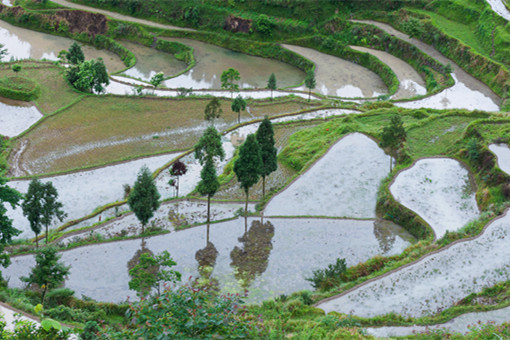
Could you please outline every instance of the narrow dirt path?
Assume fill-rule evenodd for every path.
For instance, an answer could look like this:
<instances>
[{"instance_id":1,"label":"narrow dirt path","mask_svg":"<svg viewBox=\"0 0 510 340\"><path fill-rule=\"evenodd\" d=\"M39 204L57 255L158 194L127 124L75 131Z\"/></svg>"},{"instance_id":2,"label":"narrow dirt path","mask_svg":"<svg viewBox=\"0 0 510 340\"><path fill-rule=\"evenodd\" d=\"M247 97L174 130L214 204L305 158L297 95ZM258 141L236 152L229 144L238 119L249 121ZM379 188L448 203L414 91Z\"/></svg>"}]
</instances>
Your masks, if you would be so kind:
<instances>
[{"instance_id":1,"label":"narrow dirt path","mask_svg":"<svg viewBox=\"0 0 510 340\"><path fill-rule=\"evenodd\" d=\"M350 21L355 22L374 25L387 33L414 45L423 52L436 59L443 64L451 64L453 72L457 77L458 81L464 84L465 86L474 91L478 91L482 93L493 100L496 104L501 105L501 99L486 85L469 74L451 60L447 58L433 47L415 38L411 38L407 35L395 29L391 26L387 24L370 20L352 20Z\"/></svg>"},{"instance_id":2,"label":"narrow dirt path","mask_svg":"<svg viewBox=\"0 0 510 340\"><path fill-rule=\"evenodd\" d=\"M188 28L179 27L175 26L162 24L154 22L148 20L140 19L110 11L100 9L88 6L81 5L77 4L64 0L50 0L57 4L71 8L76 9L82 10L90 12L99 13L110 17L114 19L131 22L164 29L177 30L195 31L195 30Z\"/></svg>"}]
</instances>

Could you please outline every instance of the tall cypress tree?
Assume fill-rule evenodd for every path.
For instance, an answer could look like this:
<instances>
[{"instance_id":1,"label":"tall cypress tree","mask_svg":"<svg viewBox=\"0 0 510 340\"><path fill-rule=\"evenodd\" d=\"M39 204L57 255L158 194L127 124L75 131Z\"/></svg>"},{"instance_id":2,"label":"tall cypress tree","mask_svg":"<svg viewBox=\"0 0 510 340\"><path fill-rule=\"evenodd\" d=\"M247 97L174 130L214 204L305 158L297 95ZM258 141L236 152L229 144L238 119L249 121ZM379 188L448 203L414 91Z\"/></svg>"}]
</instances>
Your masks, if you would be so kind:
<instances>
[{"instance_id":1,"label":"tall cypress tree","mask_svg":"<svg viewBox=\"0 0 510 340\"><path fill-rule=\"evenodd\" d=\"M273 127L271 122L266 116L259 126L259 127L256 133L256 138L260 147L261 156L262 160L262 165L260 173L262 177L263 181L263 198L265 198L265 179L270 173L274 172L277 168L277 150L275 146L274 133Z\"/></svg>"},{"instance_id":2,"label":"tall cypress tree","mask_svg":"<svg viewBox=\"0 0 510 340\"><path fill-rule=\"evenodd\" d=\"M160 204L159 200L160 196L150 172L150 170L144 165L139 172L135 183L133 189L128 198L128 205L142 225L142 234L144 231L144 227L153 216L155 211L159 208Z\"/></svg>"},{"instance_id":3,"label":"tall cypress tree","mask_svg":"<svg viewBox=\"0 0 510 340\"><path fill-rule=\"evenodd\" d=\"M273 100L273 91L277 89L277 86L276 77L274 73L272 73L268 79L267 88L271 90L271 100Z\"/></svg>"},{"instance_id":4,"label":"tall cypress tree","mask_svg":"<svg viewBox=\"0 0 510 340\"><path fill-rule=\"evenodd\" d=\"M234 164L234 171L240 184L241 188L243 188L246 194L245 213L247 213L247 209L249 193L249 188L255 184L256 184L260 176L262 165L262 159L259 145L254 135L250 134L240 148L239 153L239 157Z\"/></svg>"},{"instance_id":5,"label":"tall cypress tree","mask_svg":"<svg viewBox=\"0 0 510 340\"><path fill-rule=\"evenodd\" d=\"M207 222L210 222L210 199L217 191L220 185L217 177L215 165L215 158L222 160L225 158L225 153L222 146L221 137L217 130L213 126L209 126L206 130L203 135L195 146L195 157L203 167L201 171L201 180L196 188L201 195L207 195L208 200L207 209Z\"/></svg>"},{"instance_id":6,"label":"tall cypress tree","mask_svg":"<svg viewBox=\"0 0 510 340\"><path fill-rule=\"evenodd\" d=\"M307 73L305 80L305 85L309 90L309 96L308 101L310 101L311 94L311 90L315 88L316 86L316 82L315 75L313 70L309 70Z\"/></svg>"},{"instance_id":7,"label":"tall cypress tree","mask_svg":"<svg viewBox=\"0 0 510 340\"><path fill-rule=\"evenodd\" d=\"M41 218L42 206L43 184L36 178L29 183L28 190L24 200L21 206L23 211L23 215L28 219L30 226L31 230L35 233L36 245L38 248L38 236L42 229L42 223Z\"/></svg>"}]
</instances>

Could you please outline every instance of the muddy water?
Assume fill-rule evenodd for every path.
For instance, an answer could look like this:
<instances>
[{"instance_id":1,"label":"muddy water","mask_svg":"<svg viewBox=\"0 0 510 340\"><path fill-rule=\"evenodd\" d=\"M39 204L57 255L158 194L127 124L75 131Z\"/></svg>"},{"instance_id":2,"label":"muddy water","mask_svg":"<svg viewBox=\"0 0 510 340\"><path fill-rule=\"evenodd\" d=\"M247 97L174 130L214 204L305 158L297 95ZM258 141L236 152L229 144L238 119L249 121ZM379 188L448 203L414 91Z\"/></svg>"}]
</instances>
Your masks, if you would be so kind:
<instances>
[{"instance_id":1,"label":"muddy water","mask_svg":"<svg viewBox=\"0 0 510 340\"><path fill-rule=\"evenodd\" d=\"M308 48L290 45L282 45L282 46L307 58L316 64L315 74L316 80L316 87L314 91L326 95L330 95L342 97L375 97L387 93L387 88L378 75L371 71L361 66L333 56Z\"/></svg>"},{"instance_id":2,"label":"muddy water","mask_svg":"<svg viewBox=\"0 0 510 340\"><path fill-rule=\"evenodd\" d=\"M20 101L11 100L4 98L0 98L0 135L11 137L14 137L27 129L41 118L42 118L42 115L35 106L29 103Z\"/></svg>"},{"instance_id":3,"label":"muddy water","mask_svg":"<svg viewBox=\"0 0 510 340\"><path fill-rule=\"evenodd\" d=\"M392 99L401 99L426 94L426 84L423 78L419 75L417 71L404 61L386 52L358 46L350 46L352 49L371 54L376 57L391 68L397 77L400 83L397 92L392 97Z\"/></svg>"},{"instance_id":4,"label":"muddy water","mask_svg":"<svg viewBox=\"0 0 510 340\"><path fill-rule=\"evenodd\" d=\"M448 103L443 104L441 108L448 108L462 106L461 108L465 108L466 104L463 104L463 101L468 102L470 107L482 110L487 110L491 111L495 107L499 107L501 100L490 88L480 81L470 75L452 61L441 54L433 47L422 42L414 38L410 38L405 34L395 29L388 24L367 20L352 20L355 22L370 24L377 26L382 30L414 45L425 53L436 59L445 65L449 63L452 65L452 69L456 79L457 84L462 85L456 91L458 99L454 105L447 105ZM428 105L440 102L442 93L429 98L435 98L432 103L426 102L415 102L417 107L429 107ZM446 100L451 100L447 98Z\"/></svg>"},{"instance_id":5,"label":"muddy water","mask_svg":"<svg viewBox=\"0 0 510 340\"><path fill-rule=\"evenodd\" d=\"M335 297L318 305L327 312L334 311L368 317L392 313L416 317L435 314L440 310L451 307L459 300L472 293L477 292L498 282L510 279L510 249L508 245L510 234L510 215L507 210L504 215L496 219L487 226L483 234L472 240L461 241L443 250L428 256L417 262L357 288L341 296Z\"/></svg>"},{"instance_id":6,"label":"muddy water","mask_svg":"<svg viewBox=\"0 0 510 340\"><path fill-rule=\"evenodd\" d=\"M11 25L3 21L0 21L0 41L8 51L7 55L2 58L3 61L32 58L33 59L39 59L58 60L58 55L61 50L67 50L74 41L70 39L30 30ZM86 59L98 58L102 58L109 72L119 71L125 67L123 63L119 57L113 53L105 50L100 50L88 45L81 45Z\"/></svg>"},{"instance_id":7,"label":"muddy water","mask_svg":"<svg viewBox=\"0 0 510 340\"><path fill-rule=\"evenodd\" d=\"M163 52L147 47L143 45L125 41L119 42L133 53L137 57L137 62L135 66L123 72L123 74L146 81L148 81L156 74L160 72L164 73L165 77L170 77L182 71L186 68L186 64L176 59L172 54Z\"/></svg>"},{"instance_id":8,"label":"muddy water","mask_svg":"<svg viewBox=\"0 0 510 340\"><path fill-rule=\"evenodd\" d=\"M7 5L5 6L11 7L13 6L12 1L13 0L2 0L2 4Z\"/></svg>"},{"instance_id":9,"label":"muddy water","mask_svg":"<svg viewBox=\"0 0 510 340\"><path fill-rule=\"evenodd\" d=\"M85 295L98 300L116 302L124 301L128 296L135 296L134 292L128 289L128 266L136 261L137 253L150 251L156 254L167 249L178 264L176 268L185 277L209 277L225 291L238 292L249 288L249 301L258 301L270 297L310 288L310 283L304 279L310 276L313 270L325 267L339 257L346 258L348 265L359 263L377 254L397 254L409 245L412 238L400 227L365 221L314 219L265 219L263 224L257 219L241 219L210 225L209 241L207 238L207 226L202 226L149 238L86 246L63 252L62 260L71 267L71 273L64 286L76 291L77 296ZM10 278L9 285L16 287L23 286L18 277L27 274L34 262L33 255L12 258L12 264L3 273L4 277ZM212 271L198 270L198 266L208 266Z\"/></svg>"},{"instance_id":10,"label":"muddy water","mask_svg":"<svg viewBox=\"0 0 510 340\"><path fill-rule=\"evenodd\" d=\"M280 88L297 85L304 80L305 73L297 68L288 64L271 59L258 57L236 52L213 45L189 39L166 38L167 40L180 42L194 48L194 54L196 61L196 65L188 72L176 78L165 81L165 86L169 88L177 88L182 87L198 89L221 89L221 75L223 71L232 67L240 72L240 82L239 84L241 88L266 88L269 76L274 73L277 80L277 86Z\"/></svg>"}]
</instances>

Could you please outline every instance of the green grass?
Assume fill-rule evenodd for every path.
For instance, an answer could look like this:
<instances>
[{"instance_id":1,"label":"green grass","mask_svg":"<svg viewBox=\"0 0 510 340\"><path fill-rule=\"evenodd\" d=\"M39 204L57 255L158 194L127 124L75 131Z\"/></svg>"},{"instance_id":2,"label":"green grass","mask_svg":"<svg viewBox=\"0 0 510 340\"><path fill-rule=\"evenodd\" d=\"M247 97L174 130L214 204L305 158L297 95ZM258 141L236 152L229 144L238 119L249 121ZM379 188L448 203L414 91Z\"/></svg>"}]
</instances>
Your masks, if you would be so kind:
<instances>
[{"instance_id":1,"label":"green grass","mask_svg":"<svg viewBox=\"0 0 510 340\"><path fill-rule=\"evenodd\" d=\"M28 140L30 144L24 153L22 160L23 166L35 173L50 173L105 164L142 155L149 155L169 151L182 151L193 147L207 124L204 120L204 108L210 99L175 99L105 96L89 96L59 113L50 117L17 140L18 145ZM241 113L241 118L260 118L266 115L270 116L287 112L297 111L307 106L300 101L266 104L259 109L255 102L248 105L256 109L250 115L245 111ZM237 114L231 111L230 100L221 100L223 112L221 118L216 120L216 125L224 128L237 124Z\"/></svg>"},{"instance_id":2,"label":"green grass","mask_svg":"<svg viewBox=\"0 0 510 340\"><path fill-rule=\"evenodd\" d=\"M45 63L41 63L30 61L27 62L21 61L17 63L23 67L17 75L29 78L40 85L40 96L35 102L40 111L44 115L54 112L60 108L69 104L76 100L82 95L74 90L67 82L64 78L64 69L58 66ZM4 64L0 66L0 77L8 77L16 75L11 69L12 64Z\"/></svg>"},{"instance_id":3,"label":"green grass","mask_svg":"<svg viewBox=\"0 0 510 340\"><path fill-rule=\"evenodd\" d=\"M412 12L429 15L433 24L444 32L462 42L466 45L471 47L481 54L488 58L492 57L490 55L491 51L484 47L480 42L475 34L476 30L476 21L470 24L466 24L451 20L439 14L429 11L413 9Z\"/></svg>"}]
</instances>

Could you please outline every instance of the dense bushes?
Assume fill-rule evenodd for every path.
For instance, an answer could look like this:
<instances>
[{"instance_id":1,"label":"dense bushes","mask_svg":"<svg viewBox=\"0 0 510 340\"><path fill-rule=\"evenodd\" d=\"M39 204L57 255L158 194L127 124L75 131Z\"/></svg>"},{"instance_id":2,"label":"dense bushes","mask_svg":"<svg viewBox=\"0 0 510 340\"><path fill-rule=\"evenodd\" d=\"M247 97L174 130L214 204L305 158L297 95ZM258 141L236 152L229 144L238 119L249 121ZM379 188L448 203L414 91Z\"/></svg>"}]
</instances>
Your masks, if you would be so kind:
<instances>
[{"instance_id":1,"label":"dense bushes","mask_svg":"<svg viewBox=\"0 0 510 340\"><path fill-rule=\"evenodd\" d=\"M18 76L12 76L10 77L0 78L0 96L12 99L26 101L31 101L36 99L39 97L40 91L39 85L32 80L24 77Z\"/></svg>"}]
</instances>

